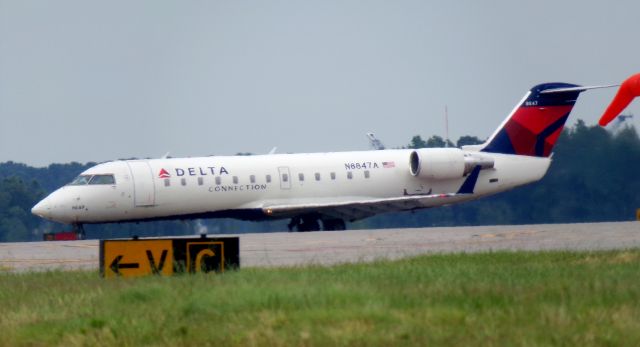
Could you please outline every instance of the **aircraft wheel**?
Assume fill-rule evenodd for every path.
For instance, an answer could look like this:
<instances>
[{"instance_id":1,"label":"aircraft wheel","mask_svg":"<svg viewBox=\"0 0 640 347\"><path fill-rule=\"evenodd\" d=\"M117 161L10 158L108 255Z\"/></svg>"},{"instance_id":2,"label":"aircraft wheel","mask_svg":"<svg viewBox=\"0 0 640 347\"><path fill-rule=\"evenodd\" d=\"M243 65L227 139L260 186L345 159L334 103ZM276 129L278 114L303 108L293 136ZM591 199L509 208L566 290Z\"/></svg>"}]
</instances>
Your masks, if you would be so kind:
<instances>
[{"instance_id":1,"label":"aircraft wheel","mask_svg":"<svg viewBox=\"0 0 640 347\"><path fill-rule=\"evenodd\" d=\"M298 231L305 232L312 231L316 231L320 230L320 226L317 218L308 218L310 217L304 218L303 216L302 221L302 223L298 225Z\"/></svg>"},{"instance_id":2,"label":"aircraft wheel","mask_svg":"<svg viewBox=\"0 0 640 347\"><path fill-rule=\"evenodd\" d=\"M300 231L300 221L301 223L300 217L298 217L296 216L291 219L290 223L287 224L289 232L293 232L295 228L298 231Z\"/></svg>"}]
</instances>

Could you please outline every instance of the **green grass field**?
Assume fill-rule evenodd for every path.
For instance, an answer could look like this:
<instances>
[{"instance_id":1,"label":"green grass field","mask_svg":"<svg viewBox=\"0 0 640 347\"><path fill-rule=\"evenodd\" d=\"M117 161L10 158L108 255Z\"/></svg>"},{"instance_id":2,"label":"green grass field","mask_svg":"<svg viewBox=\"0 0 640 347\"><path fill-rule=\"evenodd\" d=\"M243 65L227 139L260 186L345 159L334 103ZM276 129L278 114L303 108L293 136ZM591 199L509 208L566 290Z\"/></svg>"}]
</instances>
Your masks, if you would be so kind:
<instances>
[{"instance_id":1,"label":"green grass field","mask_svg":"<svg viewBox=\"0 0 640 347\"><path fill-rule=\"evenodd\" d=\"M95 272L56 272L17 274L0 273L0 345L210 345L275 346L320 345L391 346L404 345L504 346L575 345L640 346L640 250L605 252L506 252L474 254L432 255L398 261L328 267L245 269L220 275L207 275L105 280Z\"/></svg>"}]
</instances>

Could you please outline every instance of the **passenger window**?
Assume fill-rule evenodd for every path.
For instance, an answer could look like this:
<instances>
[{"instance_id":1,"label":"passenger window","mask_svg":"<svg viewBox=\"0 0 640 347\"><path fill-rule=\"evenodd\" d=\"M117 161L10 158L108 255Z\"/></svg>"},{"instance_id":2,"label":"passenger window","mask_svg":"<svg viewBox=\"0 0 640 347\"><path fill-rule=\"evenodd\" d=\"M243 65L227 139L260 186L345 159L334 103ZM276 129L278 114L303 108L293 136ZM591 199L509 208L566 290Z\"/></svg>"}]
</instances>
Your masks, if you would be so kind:
<instances>
[{"instance_id":1,"label":"passenger window","mask_svg":"<svg viewBox=\"0 0 640 347\"><path fill-rule=\"evenodd\" d=\"M255 183L255 175L250 175L250 183Z\"/></svg>"},{"instance_id":2,"label":"passenger window","mask_svg":"<svg viewBox=\"0 0 640 347\"><path fill-rule=\"evenodd\" d=\"M364 177L368 179L369 177L370 179L370 172L367 170L365 170L364 173Z\"/></svg>"},{"instance_id":3,"label":"passenger window","mask_svg":"<svg viewBox=\"0 0 640 347\"><path fill-rule=\"evenodd\" d=\"M353 176L352 172L347 172L347 177L348 179L352 179L353 177Z\"/></svg>"},{"instance_id":4,"label":"passenger window","mask_svg":"<svg viewBox=\"0 0 640 347\"><path fill-rule=\"evenodd\" d=\"M335 172L331 172L330 174L331 180L335 180L336 179L336 175Z\"/></svg>"},{"instance_id":5,"label":"passenger window","mask_svg":"<svg viewBox=\"0 0 640 347\"><path fill-rule=\"evenodd\" d=\"M303 173L299 173L299 181L304 181L304 175Z\"/></svg>"},{"instance_id":6,"label":"passenger window","mask_svg":"<svg viewBox=\"0 0 640 347\"><path fill-rule=\"evenodd\" d=\"M215 181L216 185L220 185L221 183L221 178L222 177L219 176L215 177Z\"/></svg>"},{"instance_id":7,"label":"passenger window","mask_svg":"<svg viewBox=\"0 0 640 347\"><path fill-rule=\"evenodd\" d=\"M233 182L234 184L238 184L238 178L237 176L233 176Z\"/></svg>"},{"instance_id":8,"label":"passenger window","mask_svg":"<svg viewBox=\"0 0 640 347\"><path fill-rule=\"evenodd\" d=\"M182 186L186 186L186 178L182 178L181 181Z\"/></svg>"},{"instance_id":9,"label":"passenger window","mask_svg":"<svg viewBox=\"0 0 640 347\"><path fill-rule=\"evenodd\" d=\"M321 178L320 173L315 173L315 179L316 181L320 181Z\"/></svg>"},{"instance_id":10,"label":"passenger window","mask_svg":"<svg viewBox=\"0 0 640 347\"><path fill-rule=\"evenodd\" d=\"M165 187L169 187L170 185L170 180L171 179L168 178L164 179L164 185Z\"/></svg>"},{"instance_id":11,"label":"passenger window","mask_svg":"<svg viewBox=\"0 0 640 347\"><path fill-rule=\"evenodd\" d=\"M271 175L266 175L266 182L269 183L271 182Z\"/></svg>"},{"instance_id":12,"label":"passenger window","mask_svg":"<svg viewBox=\"0 0 640 347\"><path fill-rule=\"evenodd\" d=\"M198 185L203 185L203 177L198 177L197 182L198 180Z\"/></svg>"},{"instance_id":13,"label":"passenger window","mask_svg":"<svg viewBox=\"0 0 640 347\"><path fill-rule=\"evenodd\" d=\"M94 175L89 182L90 185L113 185L115 184L115 180L113 175Z\"/></svg>"},{"instance_id":14,"label":"passenger window","mask_svg":"<svg viewBox=\"0 0 640 347\"><path fill-rule=\"evenodd\" d=\"M282 181L284 182L288 182L288 174L284 173L283 175L282 173Z\"/></svg>"}]
</instances>

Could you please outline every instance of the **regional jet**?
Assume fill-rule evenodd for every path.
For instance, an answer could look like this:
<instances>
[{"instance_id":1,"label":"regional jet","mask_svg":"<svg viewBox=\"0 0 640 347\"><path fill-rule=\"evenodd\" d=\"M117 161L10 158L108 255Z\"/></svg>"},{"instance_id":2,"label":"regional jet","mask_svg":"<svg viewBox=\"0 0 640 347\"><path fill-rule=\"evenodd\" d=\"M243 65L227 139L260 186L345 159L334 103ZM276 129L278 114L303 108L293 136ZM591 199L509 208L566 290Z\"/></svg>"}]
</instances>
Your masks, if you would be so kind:
<instances>
[{"instance_id":1,"label":"regional jet","mask_svg":"<svg viewBox=\"0 0 640 347\"><path fill-rule=\"evenodd\" d=\"M49 220L71 224L81 231L83 224L202 218L233 218L255 221L275 219L290 219L289 228L301 231L346 229L346 221L352 222L381 213L429 208L473 200L540 180L550 167L552 150L580 93L591 88L565 83L545 83L532 88L484 144L459 148L392 149L348 152L301 154L274 154L247 156L224 156L111 161L97 165L83 172L71 182L52 193L32 208L33 213Z\"/></svg>"}]
</instances>

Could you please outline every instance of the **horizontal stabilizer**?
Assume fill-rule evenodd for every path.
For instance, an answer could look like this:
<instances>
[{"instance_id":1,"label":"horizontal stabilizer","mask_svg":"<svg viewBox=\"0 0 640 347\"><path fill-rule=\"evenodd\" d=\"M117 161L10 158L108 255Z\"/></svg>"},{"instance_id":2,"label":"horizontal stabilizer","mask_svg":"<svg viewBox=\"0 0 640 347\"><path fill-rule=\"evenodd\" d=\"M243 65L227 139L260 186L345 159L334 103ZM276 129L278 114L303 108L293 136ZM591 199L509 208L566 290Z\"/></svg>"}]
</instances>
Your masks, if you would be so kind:
<instances>
[{"instance_id":1,"label":"horizontal stabilizer","mask_svg":"<svg viewBox=\"0 0 640 347\"><path fill-rule=\"evenodd\" d=\"M580 92L593 89L608 88L620 86L618 84L614 84L612 85L588 86L582 86L563 88L557 88L544 90L539 93L541 94L561 93L566 92Z\"/></svg>"}]
</instances>

